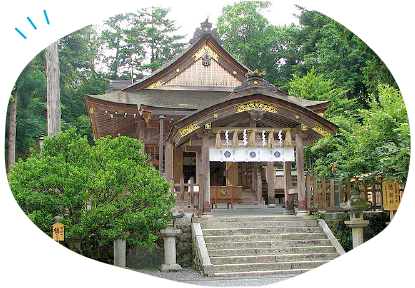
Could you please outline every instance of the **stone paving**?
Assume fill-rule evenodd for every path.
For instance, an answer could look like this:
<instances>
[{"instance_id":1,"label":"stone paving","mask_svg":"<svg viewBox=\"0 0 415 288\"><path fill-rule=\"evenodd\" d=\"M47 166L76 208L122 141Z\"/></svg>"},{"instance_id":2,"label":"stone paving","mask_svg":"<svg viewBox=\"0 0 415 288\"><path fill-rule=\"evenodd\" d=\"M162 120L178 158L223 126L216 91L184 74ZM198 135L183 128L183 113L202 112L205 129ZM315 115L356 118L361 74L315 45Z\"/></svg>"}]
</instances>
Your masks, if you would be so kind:
<instances>
[{"instance_id":1,"label":"stone paving","mask_svg":"<svg viewBox=\"0 0 415 288\"><path fill-rule=\"evenodd\" d=\"M268 275L251 277L253 276L240 277L205 277L201 276L198 272L191 268L184 268L183 270L176 272L162 272L158 270L146 270L142 269L137 271L148 275L178 282L204 286L222 287L245 286L262 286L276 283L290 278L296 275L272 276Z\"/></svg>"}]
</instances>

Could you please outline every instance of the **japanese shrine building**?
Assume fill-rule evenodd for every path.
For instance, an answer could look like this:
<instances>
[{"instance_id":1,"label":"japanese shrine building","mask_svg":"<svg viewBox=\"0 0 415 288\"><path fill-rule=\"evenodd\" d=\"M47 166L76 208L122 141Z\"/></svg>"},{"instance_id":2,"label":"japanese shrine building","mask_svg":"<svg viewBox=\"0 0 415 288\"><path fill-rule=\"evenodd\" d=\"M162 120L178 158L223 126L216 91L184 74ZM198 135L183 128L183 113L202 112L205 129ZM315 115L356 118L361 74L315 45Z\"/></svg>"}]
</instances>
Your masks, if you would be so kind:
<instances>
[{"instance_id":1,"label":"japanese shrine building","mask_svg":"<svg viewBox=\"0 0 415 288\"><path fill-rule=\"evenodd\" d=\"M210 212L212 202L227 202L231 196L235 202L242 201L242 194L250 193L260 201L265 190L265 199L270 206L275 205L275 196L283 193L287 213L294 213L294 198L297 203L299 213L307 211L304 195L304 173L303 146L310 146L317 140L337 131L337 127L322 116L326 108L330 105L330 101L312 101L289 96L262 78L266 72L252 71L237 61L222 47L216 29L212 29L212 24L206 21L197 29L188 47L168 63L150 75L130 85L103 95L90 95L86 96L94 137L125 135L142 141L149 161L155 165L169 182L179 183L182 177L186 182L192 177L200 189L198 204L200 211ZM296 186L292 182L292 162L296 167ZM268 183L262 188L262 179ZM279 176L276 171L281 171Z\"/></svg>"}]
</instances>

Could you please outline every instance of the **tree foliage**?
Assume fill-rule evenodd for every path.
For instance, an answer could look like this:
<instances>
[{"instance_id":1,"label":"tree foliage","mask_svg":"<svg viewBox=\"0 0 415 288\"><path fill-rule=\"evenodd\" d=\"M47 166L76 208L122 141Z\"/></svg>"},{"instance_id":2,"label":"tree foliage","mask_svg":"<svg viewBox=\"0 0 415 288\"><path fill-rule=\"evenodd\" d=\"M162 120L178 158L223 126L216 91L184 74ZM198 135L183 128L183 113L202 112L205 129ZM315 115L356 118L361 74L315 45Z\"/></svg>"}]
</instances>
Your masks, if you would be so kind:
<instances>
[{"instance_id":1,"label":"tree foliage","mask_svg":"<svg viewBox=\"0 0 415 288\"><path fill-rule=\"evenodd\" d=\"M66 241L83 241L84 247L110 244L117 239L126 239L130 244L153 247L158 231L166 226L174 198L169 192L169 184L162 178L158 176L158 172L145 162L145 156L140 151L142 144L137 140L122 136L113 139L106 137L99 139L91 146L85 137L80 136L72 128L54 137L46 137L43 147L39 153L33 152L26 161L20 160L8 175L10 187L20 207L37 226L46 233L51 234L51 225L58 221L65 225ZM84 255L93 258L98 254L93 251L83 250Z\"/></svg>"},{"instance_id":2,"label":"tree foliage","mask_svg":"<svg viewBox=\"0 0 415 288\"><path fill-rule=\"evenodd\" d=\"M266 9L272 4L267 1L243 1L222 8L222 13L218 20L217 24L218 32L222 39L224 48L228 50L235 58L252 70L256 69L265 70L269 73L268 78L272 77L272 72L274 71L273 64L275 56L272 47L275 40L277 28L269 23L269 22L260 12L264 9Z\"/></svg>"},{"instance_id":3,"label":"tree foliage","mask_svg":"<svg viewBox=\"0 0 415 288\"><path fill-rule=\"evenodd\" d=\"M410 150L410 135L408 117L403 98L400 92L395 88L385 85L379 85L377 93L377 101L373 94L369 103L370 109L366 110L361 109L360 113L362 116L362 125L347 136L348 145L341 148L343 161L339 163L339 167L344 175L349 177L366 173L373 173L376 175L381 175L386 179L397 180L402 183L406 183L409 168Z\"/></svg>"}]
</instances>

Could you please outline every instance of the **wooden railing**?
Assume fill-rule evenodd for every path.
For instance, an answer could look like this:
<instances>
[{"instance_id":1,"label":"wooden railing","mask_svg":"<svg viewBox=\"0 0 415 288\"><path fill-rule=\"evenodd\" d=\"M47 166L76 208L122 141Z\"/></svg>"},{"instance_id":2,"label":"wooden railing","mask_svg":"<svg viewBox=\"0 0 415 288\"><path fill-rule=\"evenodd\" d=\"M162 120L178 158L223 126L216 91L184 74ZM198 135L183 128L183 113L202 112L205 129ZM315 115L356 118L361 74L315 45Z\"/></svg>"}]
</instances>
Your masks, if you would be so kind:
<instances>
[{"instance_id":1,"label":"wooden railing","mask_svg":"<svg viewBox=\"0 0 415 288\"><path fill-rule=\"evenodd\" d=\"M174 177L170 181L172 189L173 187L173 192L176 198L176 205L180 206L181 209L201 209L202 207L201 203L204 202L200 199L201 193L201 188L199 184L195 183L193 176L186 184L185 182L183 176L178 183L174 183Z\"/></svg>"},{"instance_id":2,"label":"wooden railing","mask_svg":"<svg viewBox=\"0 0 415 288\"><path fill-rule=\"evenodd\" d=\"M337 182L333 179L325 180L327 179L321 179L320 181L316 178L311 177L310 175L306 175L306 192L307 206L310 211L335 209L340 207L339 204L346 201L350 198L351 192L350 186L350 181L345 183L341 181Z\"/></svg>"},{"instance_id":3,"label":"wooden railing","mask_svg":"<svg viewBox=\"0 0 415 288\"><path fill-rule=\"evenodd\" d=\"M340 210L340 203L344 203L351 198L352 190L352 180L348 181L340 181L332 178L330 179L319 179L306 175L305 191L306 195L307 205L309 211L328 210ZM360 197L364 198L370 202L372 210L382 208L383 202L382 187L381 180L374 180L370 181L358 181Z\"/></svg>"}]
</instances>

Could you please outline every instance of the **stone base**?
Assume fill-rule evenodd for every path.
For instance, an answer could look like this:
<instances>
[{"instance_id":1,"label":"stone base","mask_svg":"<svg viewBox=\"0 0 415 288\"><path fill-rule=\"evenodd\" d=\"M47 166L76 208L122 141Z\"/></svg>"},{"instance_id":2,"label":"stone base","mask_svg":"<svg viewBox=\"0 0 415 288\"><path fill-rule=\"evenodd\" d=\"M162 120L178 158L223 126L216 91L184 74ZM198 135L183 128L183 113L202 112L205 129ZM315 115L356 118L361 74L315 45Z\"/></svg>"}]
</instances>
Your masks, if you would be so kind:
<instances>
[{"instance_id":1,"label":"stone base","mask_svg":"<svg viewBox=\"0 0 415 288\"><path fill-rule=\"evenodd\" d=\"M162 264L159 269L162 272L176 272L182 270L182 267L178 264Z\"/></svg>"},{"instance_id":2,"label":"stone base","mask_svg":"<svg viewBox=\"0 0 415 288\"><path fill-rule=\"evenodd\" d=\"M304 217L309 215L309 212L307 211L298 211L296 215L296 216L300 217Z\"/></svg>"},{"instance_id":3,"label":"stone base","mask_svg":"<svg viewBox=\"0 0 415 288\"><path fill-rule=\"evenodd\" d=\"M370 222L367 220L360 220L357 219L355 220L346 221L344 222L348 227L353 228L364 228L368 226Z\"/></svg>"},{"instance_id":4,"label":"stone base","mask_svg":"<svg viewBox=\"0 0 415 288\"><path fill-rule=\"evenodd\" d=\"M267 208L276 208L276 204L269 204L268 203Z\"/></svg>"},{"instance_id":5,"label":"stone base","mask_svg":"<svg viewBox=\"0 0 415 288\"><path fill-rule=\"evenodd\" d=\"M290 210L286 211L285 212L284 210L283 215L295 215L295 211L293 209L292 211Z\"/></svg>"},{"instance_id":6,"label":"stone base","mask_svg":"<svg viewBox=\"0 0 415 288\"><path fill-rule=\"evenodd\" d=\"M317 218L317 216L315 215L307 215L303 216L303 219L308 220L316 220Z\"/></svg>"}]
</instances>

